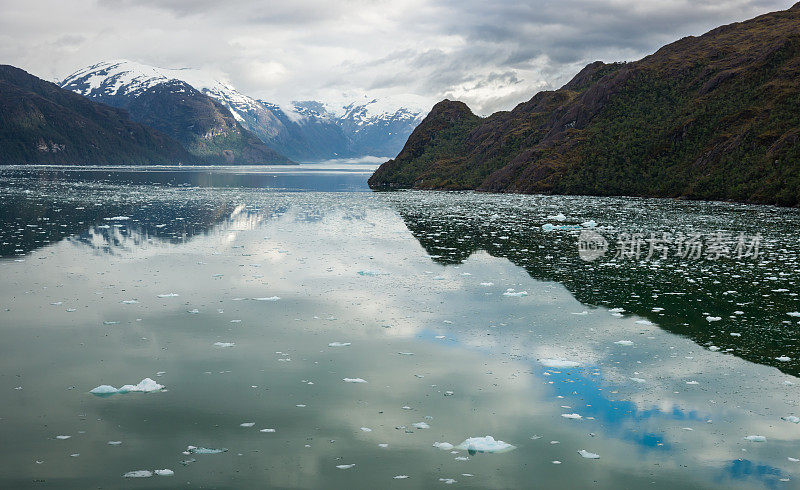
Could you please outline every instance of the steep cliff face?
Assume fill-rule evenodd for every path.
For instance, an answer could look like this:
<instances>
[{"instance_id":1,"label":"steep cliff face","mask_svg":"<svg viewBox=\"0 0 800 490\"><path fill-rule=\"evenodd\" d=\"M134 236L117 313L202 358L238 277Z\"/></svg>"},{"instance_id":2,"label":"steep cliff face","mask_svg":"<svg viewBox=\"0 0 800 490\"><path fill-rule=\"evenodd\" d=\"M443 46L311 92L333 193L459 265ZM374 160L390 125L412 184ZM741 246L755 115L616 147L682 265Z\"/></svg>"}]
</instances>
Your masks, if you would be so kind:
<instances>
[{"instance_id":1,"label":"steep cliff face","mask_svg":"<svg viewBox=\"0 0 800 490\"><path fill-rule=\"evenodd\" d=\"M125 111L96 103L29 74L22 70L8 65L0 65L0 164L99 164L112 165L196 163L196 158L186 152L179 142L154 129L131 121Z\"/></svg>"},{"instance_id":2,"label":"steep cliff face","mask_svg":"<svg viewBox=\"0 0 800 490\"><path fill-rule=\"evenodd\" d=\"M414 132L398 157L382 166L369 182L373 188L411 187L420 188L469 189L502 192L653 196L728 200L797 205L800 199L800 6L766 15L744 22L717 28L702 36L682 39L637 62L612 64L592 63L558 91L542 92L508 112L500 112L457 129L450 125L432 134Z\"/></svg>"}]
</instances>

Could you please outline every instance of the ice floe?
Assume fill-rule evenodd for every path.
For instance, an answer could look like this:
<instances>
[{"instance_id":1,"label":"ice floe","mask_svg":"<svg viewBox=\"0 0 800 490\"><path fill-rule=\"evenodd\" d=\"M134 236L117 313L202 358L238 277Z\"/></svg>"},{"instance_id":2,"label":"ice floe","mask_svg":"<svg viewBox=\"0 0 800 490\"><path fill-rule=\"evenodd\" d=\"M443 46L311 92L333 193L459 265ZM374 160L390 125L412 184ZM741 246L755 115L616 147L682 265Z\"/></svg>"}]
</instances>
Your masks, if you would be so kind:
<instances>
[{"instance_id":1,"label":"ice floe","mask_svg":"<svg viewBox=\"0 0 800 490\"><path fill-rule=\"evenodd\" d=\"M236 344L232 342L215 342L213 345L213 346L223 348L234 347Z\"/></svg>"},{"instance_id":2,"label":"ice floe","mask_svg":"<svg viewBox=\"0 0 800 490\"><path fill-rule=\"evenodd\" d=\"M582 449L577 452L581 455L580 456L586 459L599 459L601 455L594 453L590 452Z\"/></svg>"},{"instance_id":3,"label":"ice floe","mask_svg":"<svg viewBox=\"0 0 800 490\"><path fill-rule=\"evenodd\" d=\"M580 366L580 363L575 361L560 359L540 359L539 362L543 366L551 368L572 368Z\"/></svg>"},{"instance_id":4,"label":"ice floe","mask_svg":"<svg viewBox=\"0 0 800 490\"><path fill-rule=\"evenodd\" d=\"M352 344L349 342L332 342L327 345L330 347L342 347L349 346Z\"/></svg>"},{"instance_id":5,"label":"ice floe","mask_svg":"<svg viewBox=\"0 0 800 490\"><path fill-rule=\"evenodd\" d=\"M367 381L361 378L343 378L343 381L349 383L367 383Z\"/></svg>"},{"instance_id":6,"label":"ice floe","mask_svg":"<svg viewBox=\"0 0 800 490\"><path fill-rule=\"evenodd\" d=\"M119 394L123 394L131 392L152 392L161 390L165 387L150 378L145 378L136 385L127 384L117 389L110 385L101 385L90 390L90 393L99 396L108 396L119 393Z\"/></svg>"},{"instance_id":7,"label":"ice floe","mask_svg":"<svg viewBox=\"0 0 800 490\"><path fill-rule=\"evenodd\" d=\"M491 436L487 436L481 437L472 437L468 438L456 447L455 449L466 450L472 454L477 453L502 453L510 451L517 447L500 440L496 440Z\"/></svg>"},{"instance_id":8,"label":"ice floe","mask_svg":"<svg viewBox=\"0 0 800 490\"><path fill-rule=\"evenodd\" d=\"M746 440L752 442L766 442L766 437L761 435L749 435L743 438Z\"/></svg>"}]
</instances>

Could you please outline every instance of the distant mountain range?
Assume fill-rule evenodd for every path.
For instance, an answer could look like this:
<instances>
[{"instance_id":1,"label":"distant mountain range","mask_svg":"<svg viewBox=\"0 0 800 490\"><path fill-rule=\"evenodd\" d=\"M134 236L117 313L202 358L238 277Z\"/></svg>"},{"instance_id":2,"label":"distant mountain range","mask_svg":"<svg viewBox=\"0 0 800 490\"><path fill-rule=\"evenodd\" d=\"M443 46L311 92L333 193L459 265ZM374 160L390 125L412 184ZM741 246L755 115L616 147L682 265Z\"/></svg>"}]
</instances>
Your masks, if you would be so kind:
<instances>
[{"instance_id":1,"label":"distant mountain range","mask_svg":"<svg viewBox=\"0 0 800 490\"><path fill-rule=\"evenodd\" d=\"M589 65L559 90L542 92L511 110L481 118L473 114L465 104L446 100L439 103L414 131L398 157L383 164L368 181L373 188L470 189L499 192L676 197L800 205L800 2L789 10L770 13L745 22L719 27L702 36L681 39L636 62L606 64L598 61Z\"/></svg>"},{"instance_id":2,"label":"distant mountain range","mask_svg":"<svg viewBox=\"0 0 800 490\"><path fill-rule=\"evenodd\" d=\"M363 157L368 155L389 157L397 154L414 128L424 118L428 108L426 101L417 96L402 96L380 99L367 98L335 104L313 101L294 102L287 107L246 96L226 82L195 69L164 69L124 60L99 63L78 71L61 82L61 87L106 104L127 109L134 120L152 125L181 141L190 149L200 153L209 150L201 144L207 140L208 121L222 118L217 103L228 110L235 121L273 150L295 161L315 161L339 158ZM208 96L215 104L200 103L198 95ZM182 107L178 122L169 108ZM226 125L232 127L233 123L227 120Z\"/></svg>"}]
</instances>

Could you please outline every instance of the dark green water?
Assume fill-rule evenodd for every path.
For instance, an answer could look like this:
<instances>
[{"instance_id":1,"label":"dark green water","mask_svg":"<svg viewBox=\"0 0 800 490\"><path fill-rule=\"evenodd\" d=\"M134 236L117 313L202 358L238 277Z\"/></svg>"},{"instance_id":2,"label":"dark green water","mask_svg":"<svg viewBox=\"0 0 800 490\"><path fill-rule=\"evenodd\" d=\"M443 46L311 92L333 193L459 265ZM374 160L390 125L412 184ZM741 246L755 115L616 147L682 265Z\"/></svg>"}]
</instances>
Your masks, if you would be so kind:
<instances>
[{"instance_id":1,"label":"dark green water","mask_svg":"<svg viewBox=\"0 0 800 490\"><path fill-rule=\"evenodd\" d=\"M800 465L800 418L798 330L800 253L800 211L767 207L658 200L402 192L381 194L365 192L366 167L346 171L229 169L153 171L4 169L0 177L0 488L433 488L450 485L475 488L794 488ZM671 252L667 257L613 258L621 233L760 235L759 257L689 258ZM578 254L579 230L542 230L546 223L592 230L609 240L609 253L590 263ZM516 446L506 453L483 453L433 447L488 435ZM147 377L164 386L163 390L98 397L88 392L97 386L136 384ZM128 471L170 469L175 475L125 478ZM216 454L194 454L187 446L227 450ZM601 456L585 459L580 450Z\"/></svg>"}]
</instances>

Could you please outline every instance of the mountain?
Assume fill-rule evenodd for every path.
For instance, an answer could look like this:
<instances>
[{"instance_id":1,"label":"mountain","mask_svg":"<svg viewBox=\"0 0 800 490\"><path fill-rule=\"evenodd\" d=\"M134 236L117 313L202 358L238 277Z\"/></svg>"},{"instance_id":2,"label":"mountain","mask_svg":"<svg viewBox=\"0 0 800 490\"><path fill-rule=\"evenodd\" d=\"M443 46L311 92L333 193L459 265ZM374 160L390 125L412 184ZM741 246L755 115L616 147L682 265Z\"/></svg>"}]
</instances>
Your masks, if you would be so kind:
<instances>
[{"instance_id":1,"label":"mountain","mask_svg":"<svg viewBox=\"0 0 800 490\"><path fill-rule=\"evenodd\" d=\"M702 36L681 39L636 62L607 64L595 61L559 90L542 92L511 110L479 119L462 103L445 100L436 105L426 119L416 128L398 157L383 164L368 181L373 188L473 189L496 192L674 197L768 203L792 206L800 202L800 3L791 8L715 29Z\"/></svg>"},{"instance_id":2,"label":"mountain","mask_svg":"<svg viewBox=\"0 0 800 490\"><path fill-rule=\"evenodd\" d=\"M0 164L104 164L115 165L192 163L195 159L177 141L154 129L131 121L125 111L96 103L34 76L18 68L0 64Z\"/></svg>"},{"instance_id":3,"label":"mountain","mask_svg":"<svg viewBox=\"0 0 800 490\"><path fill-rule=\"evenodd\" d=\"M162 85L183 83L227 108L235 120L271 148L295 161L316 161L337 158L350 158L366 156L393 156L399 152L412 130L423 119L428 104L422 98L410 95L381 98L360 97L355 100L343 98L335 104L316 101L298 101L285 106L252 98L243 94L226 82L195 69L173 69L159 68L124 60L96 63L68 77L61 83L62 87L114 106L129 108L130 101L145 95L151 90ZM138 114L132 112L133 118L139 118Z\"/></svg>"},{"instance_id":4,"label":"mountain","mask_svg":"<svg viewBox=\"0 0 800 490\"><path fill-rule=\"evenodd\" d=\"M97 64L73 74L61 83L62 87L102 103L127 110L132 120L153 127L178 140L193 155L210 164L282 164L291 163L288 159L269 147L252 133L243 127L237 113L229 106L233 101L226 99L220 100L196 89L192 85L159 70L129 62L110 62ZM221 83L208 93L219 96L225 88ZM205 86L196 81L199 86Z\"/></svg>"}]
</instances>

